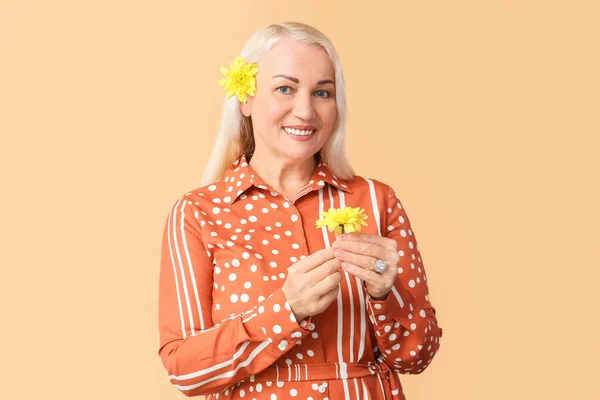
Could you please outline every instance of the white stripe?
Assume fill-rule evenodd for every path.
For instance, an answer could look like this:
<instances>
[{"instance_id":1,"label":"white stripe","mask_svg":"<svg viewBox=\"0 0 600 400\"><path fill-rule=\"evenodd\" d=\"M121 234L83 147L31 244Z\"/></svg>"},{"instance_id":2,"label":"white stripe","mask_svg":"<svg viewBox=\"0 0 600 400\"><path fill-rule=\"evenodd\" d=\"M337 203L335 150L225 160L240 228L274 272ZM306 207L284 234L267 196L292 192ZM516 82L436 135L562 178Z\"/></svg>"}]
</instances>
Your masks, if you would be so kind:
<instances>
[{"instance_id":1,"label":"white stripe","mask_svg":"<svg viewBox=\"0 0 600 400\"><path fill-rule=\"evenodd\" d=\"M360 393L358 385L358 382L356 378L353 378L354 383L355 387L356 396L356 400L360 400Z\"/></svg>"},{"instance_id":2,"label":"white stripe","mask_svg":"<svg viewBox=\"0 0 600 400\"><path fill-rule=\"evenodd\" d=\"M348 378L347 377L347 372L344 367L347 365L343 361L343 352L342 348L343 336L343 312L342 289L340 284L337 297L338 311L337 349L338 351L338 358L340 362L340 374L342 378ZM319 191L319 215L323 211L324 205L322 187ZM326 228L322 228L326 246L328 249L330 246L329 237ZM345 398L349 400L349 394L347 381L344 379L343 382ZM330 208L334 208L334 203L331 194L331 189L329 189L330 193Z\"/></svg>"},{"instance_id":3,"label":"white stripe","mask_svg":"<svg viewBox=\"0 0 600 400\"><path fill-rule=\"evenodd\" d=\"M355 327L354 322L354 312L353 289L351 283L350 276L348 272L344 270L344 274L348 288L349 297L350 313L350 340L349 344L350 350L350 362L354 362L354 331ZM341 189L337 189L339 194L341 194L340 199L340 208L345 207L345 199L341 193ZM328 186L330 199L333 205L333 197L331 191L331 186Z\"/></svg>"},{"instance_id":4,"label":"white stripe","mask_svg":"<svg viewBox=\"0 0 600 400\"><path fill-rule=\"evenodd\" d=\"M372 202L372 206L373 210L374 218L376 222L378 230L378 233L381 237L380 214L378 208L376 194L374 184L370 179L366 178L364 178L368 183Z\"/></svg>"},{"instance_id":5,"label":"white stripe","mask_svg":"<svg viewBox=\"0 0 600 400\"><path fill-rule=\"evenodd\" d=\"M392 291L392 292L396 298L400 306L400 307L404 307L404 303L401 298L397 290L393 285L391 289Z\"/></svg>"},{"instance_id":6,"label":"white stripe","mask_svg":"<svg viewBox=\"0 0 600 400\"><path fill-rule=\"evenodd\" d=\"M178 202L175 206L170 212L167 225L168 241L170 256L172 264L175 281L176 290L178 303L181 326L182 335L184 339L187 337L185 330L184 318L183 313L180 294L179 285L177 274L177 270L174 259L173 254L172 244L171 237L171 218L173 214L177 209L182 198L180 198Z\"/></svg>"},{"instance_id":7,"label":"white stripe","mask_svg":"<svg viewBox=\"0 0 600 400\"><path fill-rule=\"evenodd\" d=\"M364 386L364 381L361 377L361 383L363 390L363 394L364 400L369 400L369 397L367 389L365 385Z\"/></svg>"},{"instance_id":8,"label":"white stripe","mask_svg":"<svg viewBox=\"0 0 600 400\"><path fill-rule=\"evenodd\" d=\"M308 380L308 369L307 365L309 364L305 364L305 380L309 381Z\"/></svg>"},{"instance_id":9,"label":"white stripe","mask_svg":"<svg viewBox=\"0 0 600 400\"><path fill-rule=\"evenodd\" d=\"M350 324L351 328L350 333L350 362L354 362L354 331L355 327L354 320L354 308L353 289L351 283L349 272L345 271L344 272L349 291L349 301L351 314L350 317ZM364 300L362 299L361 286L359 279L356 277L354 277L357 285L357 292L359 292L361 307L361 314L364 319ZM345 200L344 193L339 189L337 189L340 200L340 208L345 208ZM364 342L363 322L365 321L361 321L361 339L360 346L364 347L363 340ZM358 358L360 361L360 356L363 354L361 350Z\"/></svg>"},{"instance_id":10,"label":"white stripe","mask_svg":"<svg viewBox=\"0 0 600 400\"><path fill-rule=\"evenodd\" d=\"M288 365L288 381L291 381L291 367L288 363L287 367Z\"/></svg>"},{"instance_id":11,"label":"white stripe","mask_svg":"<svg viewBox=\"0 0 600 400\"><path fill-rule=\"evenodd\" d=\"M244 361L237 365L237 367L233 370L220 375L215 376L211 378L193 385L184 386L178 385L174 385L181 390L192 390L199 387L216 380L224 378L230 378L234 376L240 368L244 367L250 364L257 355L267 346L272 343L272 339L268 338L267 341L262 342L250 355L247 360Z\"/></svg>"},{"instance_id":12,"label":"white stripe","mask_svg":"<svg viewBox=\"0 0 600 400\"><path fill-rule=\"evenodd\" d=\"M347 363L343 362L341 362L340 365L340 378L343 379L348 379L347 367Z\"/></svg>"},{"instance_id":13,"label":"white stripe","mask_svg":"<svg viewBox=\"0 0 600 400\"><path fill-rule=\"evenodd\" d=\"M170 375L169 379L179 380L183 380L195 378L204 375L208 374L217 370L224 367L231 365L237 358L241 357L244 352L251 342L249 340L248 342L244 342L240 349L235 353L232 359L224 362L199 371L178 376L174 375Z\"/></svg>"},{"instance_id":14,"label":"white stripe","mask_svg":"<svg viewBox=\"0 0 600 400\"><path fill-rule=\"evenodd\" d=\"M380 384L382 396L385 398L385 391L382 380L380 374L377 374L378 379Z\"/></svg>"},{"instance_id":15,"label":"white stripe","mask_svg":"<svg viewBox=\"0 0 600 400\"><path fill-rule=\"evenodd\" d=\"M195 332L194 320L192 314L191 306L187 287L187 283L180 251L179 246L177 239L176 220L174 217L173 224L174 231L173 229L174 240L178 262L182 279L182 284L186 302L189 320L190 324L191 334ZM180 221L180 225L182 232L184 225L184 210L186 199L180 210L181 214Z\"/></svg>"},{"instance_id":16,"label":"white stripe","mask_svg":"<svg viewBox=\"0 0 600 400\"><path fill-rule=\"evenodd\" d=\"M182 213L182 224L181 228L182 240L184 245L185 253L188 264L190 274L190 278L193 286L200 323L200 329L203 330L204 328L204 320L199 298L198 290L192 263L190 256L189 251L187 244L187 239L186 234L184 228L184 217ZM184 207L188 203L184 202Z\"/></svg>"},{"instance_id":17,"label":"white stripe","mask_svg":"<svg viewBox=\"0 0 600 400\"><path fill-rule=\"evenodd\" d=\"M323 192L322 188L318 190L319 200L319 216L324 211L324 207ZM322 226L322 231L326 248L330 248L330 244L326 226Z\"/></svg>"},{"instance_id":18,"label":"white stripe","mask_svg":"<svg viewBox=\"0 0 600 400\"><path fill-rule=\"evenodd\" d=\"M344 390L344 392L345 400L350 400L350 396L347 379L342 379Z\"/></svg>"},{"instance_id":19,"label":"white stripe","mask_svg":"<svg viewBox=\"0 0 600 400\"><path fill-rule=\"evenodd\" d=\"M276 365L276 373L277 371L276 377L276 381L279 381L279 367L280 366Z\"/></svg>"}]
</instances>

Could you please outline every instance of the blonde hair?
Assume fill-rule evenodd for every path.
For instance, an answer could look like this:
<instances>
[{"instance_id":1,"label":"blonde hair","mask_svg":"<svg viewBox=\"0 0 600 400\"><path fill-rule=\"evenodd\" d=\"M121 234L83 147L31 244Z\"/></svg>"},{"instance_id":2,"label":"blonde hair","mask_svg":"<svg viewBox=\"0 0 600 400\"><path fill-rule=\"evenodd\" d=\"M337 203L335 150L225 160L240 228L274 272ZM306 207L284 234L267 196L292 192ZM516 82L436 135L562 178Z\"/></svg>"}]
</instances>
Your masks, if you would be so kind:
<instances>
[{"instance_id":1,"label":"blonde hair","mask_svg":"<svg viewBox=\"0 0 600 400\"><path fill-rule=\"evenodd\" d=\"M331 60L335 74L335 88L337 108L337 118L329 138L316 156L327 165L333 174L342 179L350 180L355 176L354 171L345 155L345 127L347 111L345 87L341 62L333 45L325 35L314 27L296 22L285 22L280 24L271 24L259 30L252 35L243 48L240 54L248 63L258 63L281 37L287 37L302 43L319 46L325 50ZM255 147L251 118L243 115L240 109L240 103L236 95L229 98L225 98L220 127L210 156L202 177L201 184L206 185L222 178L226 170L232 162L244 155L252 155Z\"/></svg>"}]
</instances>

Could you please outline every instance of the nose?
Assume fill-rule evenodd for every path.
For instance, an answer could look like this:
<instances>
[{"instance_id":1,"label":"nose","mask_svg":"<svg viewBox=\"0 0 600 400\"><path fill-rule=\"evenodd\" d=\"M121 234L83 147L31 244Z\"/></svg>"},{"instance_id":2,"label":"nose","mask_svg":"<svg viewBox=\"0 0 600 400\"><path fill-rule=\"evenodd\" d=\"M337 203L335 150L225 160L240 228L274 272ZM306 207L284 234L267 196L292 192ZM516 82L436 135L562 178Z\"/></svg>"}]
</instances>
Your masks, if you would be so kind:
<instances>
[{"instance_id":1,"label":"nose","mask_svg":"<svg viewBox=\"0 0 600 400\"><path fill-rule=\"evenodd\" d=\"M311 120L315 118L316 114L313 103L313 99L311 95L303 92L299 91L294 100L294 104L293 115L298 118L307 121Z\"/></svg>"}]
</instances>

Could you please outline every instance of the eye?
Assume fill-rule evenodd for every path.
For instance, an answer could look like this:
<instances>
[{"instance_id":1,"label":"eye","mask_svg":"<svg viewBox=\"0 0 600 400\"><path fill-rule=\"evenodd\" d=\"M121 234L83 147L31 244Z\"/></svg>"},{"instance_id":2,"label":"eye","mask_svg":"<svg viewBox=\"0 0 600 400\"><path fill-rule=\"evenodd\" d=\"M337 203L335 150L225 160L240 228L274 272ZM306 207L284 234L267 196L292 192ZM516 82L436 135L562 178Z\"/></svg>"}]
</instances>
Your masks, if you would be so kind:
<instances>
[{"instance_id":1,"label":"eye","mask_svg":"<svg viewBox=\"0 0 600 400\"><path fill-rule=\"evenodd\" d=\"M315 92L317 94L317 98L318 97L328 98L331 97L331 93L329 91L323 90L319 90Z\"/></svg>"},{"instance_id":2,"label":"eye","mask_svg":"<svg viewBox=\"0 0 600 400\"><path fill-rule=\"evenodd\" d=\"M287 94L291 93L291 90L292 88L288 86L281 86L277 88L276 87L276 91L283 94ZM289 91L283 91L280 89L289 89Z\"/></svg>"}]
</instances>

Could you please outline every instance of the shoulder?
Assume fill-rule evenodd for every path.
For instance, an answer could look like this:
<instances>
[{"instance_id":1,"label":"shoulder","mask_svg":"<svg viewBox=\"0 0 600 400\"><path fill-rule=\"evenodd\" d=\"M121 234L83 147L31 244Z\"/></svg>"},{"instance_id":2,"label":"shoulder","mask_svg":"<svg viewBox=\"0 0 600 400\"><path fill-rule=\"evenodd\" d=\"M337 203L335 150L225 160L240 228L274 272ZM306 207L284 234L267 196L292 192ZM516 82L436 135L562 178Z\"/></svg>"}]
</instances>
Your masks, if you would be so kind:
<instances>
[{"instance_id":1,"label":"shoulder","mask_svg":"<svg viewBox=\"0 0 600 400\"><path fill-rule=\"evenodd\" d=\"M228 187L223 180L219 180L199 187L197 187L182 193L175 197L171 204L171 208L174 209L180 208L182 211L188 209L195 212L196 216L199 212L205 216L204 210L210 210L215 207L219 206L223 203L227 201L227 191Z\"/></svg>"},{"instance_id":2,"label":"shoulder","mask_svg":"<svg viewBox=\"0 0 600 400\"><path fill-rule=\"evenodd\" d=\"M353 193L368 193L375 197L383 199L387 199L394 194L394 190L392 186L378 179L373 178L359 175L355 175L352 181L349 181L349 187Z\"/></svg>"}]
</instances>

